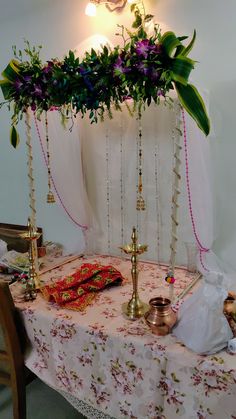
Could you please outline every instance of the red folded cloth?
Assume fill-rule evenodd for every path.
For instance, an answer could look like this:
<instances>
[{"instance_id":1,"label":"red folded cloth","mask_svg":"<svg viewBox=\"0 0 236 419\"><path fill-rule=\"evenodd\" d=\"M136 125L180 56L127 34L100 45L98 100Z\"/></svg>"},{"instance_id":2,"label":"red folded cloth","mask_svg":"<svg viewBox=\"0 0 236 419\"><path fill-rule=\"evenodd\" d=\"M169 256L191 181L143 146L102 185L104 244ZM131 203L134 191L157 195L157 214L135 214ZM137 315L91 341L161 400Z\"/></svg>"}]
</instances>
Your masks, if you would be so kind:
<instances>
[{"instance_id":1,"label":"red folded cloth","mask_svg":"<svg viewBox=\"0 0 236 419\"><path fill-rule=\"evenodd\" d=\"M42 287L41 291L44 297L48 300L53 300L63 307L76 310L83 310L94 298L97 292L110 285L121 284L123 278L120 272L111 266L105 266L98 264L93 264L85 263L73 274L64 278L56 283L55 285Z\"/></svg>"}]
</instances>

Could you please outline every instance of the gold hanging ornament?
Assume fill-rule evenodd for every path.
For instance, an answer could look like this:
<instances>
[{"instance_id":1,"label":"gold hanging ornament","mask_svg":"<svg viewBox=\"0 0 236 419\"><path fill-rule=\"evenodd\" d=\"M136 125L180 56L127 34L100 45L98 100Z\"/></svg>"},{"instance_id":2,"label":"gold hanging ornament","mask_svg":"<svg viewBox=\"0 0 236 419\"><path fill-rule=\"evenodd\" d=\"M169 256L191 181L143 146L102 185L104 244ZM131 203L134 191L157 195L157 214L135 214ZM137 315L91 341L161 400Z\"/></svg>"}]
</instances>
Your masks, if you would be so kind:
<instances>
[{"instance_id":1,"label":"gold hanging ornament","mask_svg":"<svg viewBox=\"0 0 236 419\"><path fill-rule=\"evenodd\" d=\"M53 193L51 189L51 176L50 157L49 142L48 127L48 123L47 112L45 112L45 122L46 140L46 147L47 163L48 181L48 186L47 203L51 204L54 203L55 203L55 198Z\"/></svg>"},{"instance_id":2,"label":"gold hanging ornament","mask_svg":"<svg viewBox=\"0 0 236 419\"><path fill-rule=\"evenodd\" d=\"M180 172L181 164L181 148L182 150L181 141L182 132L181 129L181 121L180 117L181 105L175 105L176 126L173 132L174 154L173 177L173 188L172 201L171 224L171 234L170 253L169 272L167 273L166 280L169 284L169 300L173 303L175 298L174 291L174 285L175 279L174 275L175 271L175 263L177 248L177 243L178 239L177 232L179 224L178 218L179 206L180 184L181 176Z\"/></svg>"},{"instance_id":3,"label":"gold hanging ornament","mask_svg":"<svg viewBox=\"0 0 236 419\"><path fill-rule=\"evenodd\" d=\"M142 132L141 117L141 113L140 109L138 113L139 129L138 127L139 133L139 142L138 161L138 192L136 204L136 210L139 211L144 211L146 208L146 204L144 199L142 195L143 189L142 174L143 176L142 169L142 156L143 158L142 151Z\"/></svg>"},{"instance_id":4,"label":"gold hanging ornament","mask_svg":"<svg viewBox=\"0 0 236 419\"><path fill-rule=\"evenodd\" d=\"M35 187L35 183L33 169L33 157L32 146L31 123L31 115L28 108L25 116L26 132L26 136L27 156L28 176L29 184L29 205L31 214L30 215L30 220L32 225L36 230L36 210ZM38 258L37 241L33 241L32 249L34 260L36 272L37 274L39 270Z\"/></svg>"}]
</instances>

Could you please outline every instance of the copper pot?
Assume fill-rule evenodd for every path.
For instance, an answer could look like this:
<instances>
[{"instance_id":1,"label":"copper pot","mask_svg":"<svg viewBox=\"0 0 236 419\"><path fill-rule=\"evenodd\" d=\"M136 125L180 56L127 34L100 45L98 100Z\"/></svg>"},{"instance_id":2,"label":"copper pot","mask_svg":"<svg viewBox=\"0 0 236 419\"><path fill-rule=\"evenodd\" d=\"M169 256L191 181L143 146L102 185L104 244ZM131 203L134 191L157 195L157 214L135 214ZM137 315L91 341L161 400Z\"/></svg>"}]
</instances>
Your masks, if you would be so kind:
<instances>
[{"instance_id":1,"label":"copper pot","mask_svg":"<svg viewBox=\"0 0 236 419\"><path fill-rule=\"evenodd\" d=\"M223 310L225 315L228 316L232 317L235 322L236 320L236 302L235 298L229 295L225 300L224 303L224 310Z\"/></svg>"},{"instance_id":2,"label":"copper pot","mask_svg":"<svg viewBox=\"0 0 236 419\"><path fill-rule=\"evenodd\" d=\"M149 300L150 309L145 315L145 320L148 325L151 329L154 334L162 336L167 335L175 324L177 320L177 317L171 307L171 302L169 299L162 297L157 297Z\"/></svg>"}]
</instances>

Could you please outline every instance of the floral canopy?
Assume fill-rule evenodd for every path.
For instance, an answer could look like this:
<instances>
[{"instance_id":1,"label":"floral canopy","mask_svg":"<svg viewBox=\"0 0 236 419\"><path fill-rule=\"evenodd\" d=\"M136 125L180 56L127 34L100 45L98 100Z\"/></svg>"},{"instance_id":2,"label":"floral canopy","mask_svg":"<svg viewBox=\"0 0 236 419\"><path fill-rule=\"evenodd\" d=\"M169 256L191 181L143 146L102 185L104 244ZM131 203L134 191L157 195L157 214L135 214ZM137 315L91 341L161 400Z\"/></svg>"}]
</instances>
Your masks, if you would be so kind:
<instances>
[{"instance_id":1,"label":"floral canopy","mask_svg":"<svg viewBox=\"0 0 236 419\"><path fill-rule=\"evenodd\" d=\"M19 140L15 126L29 107L34 111L39 119L42 112L57 107L61 112L63 119L74 118L79 113L83 116L88 112L91 123L97 122L99 118L103 120L106 113L112 118L112 106L118 109L127 98L133 99L134 106L133 110L149 106L151 102L160 103L161 97L170 104L171 98L167 95L171 90L175 89L181 104L196 122L205 135L209 135L210 125L204 103L198 91L188 80L195 63L188 56L193 46L196 35L195 31L189 44L185 47L182 42L188 37L177 37L171 30L162 34L159 26L155 23L152 35L148 36L145 25L152 20L153 16L142 13L137 5L133 4L130 9L134 14L135 18L132 31L125 29L123 25L118 25L119 31L118 35L123 39L123 46L119 45L112 49L104 45L99 53L93 49L85 54L81 62L71 50L63 60L52 59L42 64L40 57L40 47L31 48L27 40L24 52L29 60L24 61L22 52L13 47L14 57L2 73L3 78L0 82L5 102L13 113L12 117L11 142L15 148Z\"/></svg>"}]
</instances>

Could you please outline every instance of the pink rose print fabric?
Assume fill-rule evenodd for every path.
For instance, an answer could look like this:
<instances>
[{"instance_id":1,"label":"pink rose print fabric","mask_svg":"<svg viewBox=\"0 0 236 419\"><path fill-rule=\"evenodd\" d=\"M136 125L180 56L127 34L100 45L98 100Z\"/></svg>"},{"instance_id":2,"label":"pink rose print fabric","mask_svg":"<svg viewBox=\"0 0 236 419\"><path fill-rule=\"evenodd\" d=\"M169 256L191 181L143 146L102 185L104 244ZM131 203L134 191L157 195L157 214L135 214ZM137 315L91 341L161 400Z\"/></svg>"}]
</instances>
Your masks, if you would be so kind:
<instances>
[{"instance_id":1,"label":"pink rose print fabric","mask_svg":"<svg viewBox=\"0 0 236 419\"><path fill-rule=\"evenodd\" d=\"M236 418L236 356L223 351L213 356L202 356L195 354L186 348L171 335L160 337L153 335L143 319L131 322L122 315L121 306L130 299L132 294L131 265L129 260L113 257L99 256L95 255L78 259L44 274L41 279L45 285L52 286L60 279L73 273L85 263L112 266L122 274L123 280L119 286L106 288L97 294L96 300L82 311L72 311L59 306L55 301L47 301L39 294L36 300L31 302L24 302L20 283L11 287L15 302L22 315L31 344L25 360L27 366L46 383L60 392L79 410L82 402L88 407L86 416L92 418L172 419L176 418L191 419L217 419ZM168 267L146 262L139 262L139 288L140 298L146 302L156 296L168 296L168 284L164 281ZM175 274L175 293L179 295L194 278L185 269L177 268Z\"/></svg>"}]
</instances>

